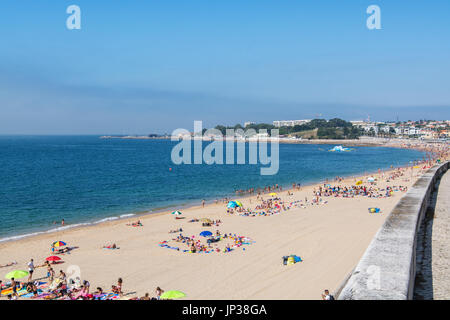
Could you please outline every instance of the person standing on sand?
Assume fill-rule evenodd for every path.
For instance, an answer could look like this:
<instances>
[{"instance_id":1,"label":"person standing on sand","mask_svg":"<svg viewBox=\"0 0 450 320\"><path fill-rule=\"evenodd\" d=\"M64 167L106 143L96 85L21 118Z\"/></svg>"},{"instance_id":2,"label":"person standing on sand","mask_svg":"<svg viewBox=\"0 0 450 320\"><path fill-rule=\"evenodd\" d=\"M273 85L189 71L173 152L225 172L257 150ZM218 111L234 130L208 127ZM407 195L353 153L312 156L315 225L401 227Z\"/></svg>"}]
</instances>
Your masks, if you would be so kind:
<instances>
[{"instance_id":1,"label":"person standing on sand","mask_svg":"<svg viewBox=\"0 0 450 320\"><path fill-rule=\"evenodd\" d=\"M156 299L159 300L160 300L160 298L162 294L163 292L164 294L164 290L163 290L159 287L157 287L155 291L156 295Z\"/></svg>"},{"instance_id":2,"label":"person standing on sand","mask_svg":"<svg viewBox=\"0 0 450 320\"><path fill-rule=\"evenodd\" d=\"M202 200L202 207L206 206L205 205L205 200Z\"/></svg>"},{"instance_id":3,"label":"person standing on sand","mask_svg":"<svg viewBox=\"0 0 450 320\"><path fill-rule=\"evenodd\" d=\"M48 270L47 275L49 279L50 284L51 283L53 282L55 273L53 268L49 266L48 265Z\"/></svg>"},{"instance_id":4,"label":"person standing on sand","mask_svg":"<svg viewBox=\"0 0 450 320\"><path fill-rule=\"evenodd\" d=\"M28 281L29 283L32 279L32 276L35 268L34 265L33 260L32 258L28 264L28 270L29 272Z\"/></svg>"},{"instance_id":5,"label":"person standing on sand","mask_svg":"<svg viewBox=\"0 0 450 320\"><path fill-rule=\"evenodd\" d=\"M13 294L12 295L17 298L18 297L17 290L17 283L14 278L11 278L11 285Z\"/></svg>"}]
</instances>

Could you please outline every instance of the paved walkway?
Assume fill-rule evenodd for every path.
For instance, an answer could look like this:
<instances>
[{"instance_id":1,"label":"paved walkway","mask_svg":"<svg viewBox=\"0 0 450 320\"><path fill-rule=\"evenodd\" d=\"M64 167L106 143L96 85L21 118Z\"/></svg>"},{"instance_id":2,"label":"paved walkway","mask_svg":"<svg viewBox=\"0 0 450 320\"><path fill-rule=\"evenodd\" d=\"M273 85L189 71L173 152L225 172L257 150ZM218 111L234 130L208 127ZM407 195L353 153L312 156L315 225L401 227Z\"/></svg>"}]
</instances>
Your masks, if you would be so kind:
<instances>
[{"instance_id":1,"label":"paved walkway","mask_svg":"<svg viewBox=\"0 0 450 320\"><path fill-rule=\"evenodd\" d=\"M416 265L417 265L414 295L414 299L423 300L449 300L450 298L450 170L445 173L437 184L437 190L433 193L428 210L418 234Z\"/></svg>"},{"instance_id":2,"label":"paved walkway","mask_svg":"<svg viewBox=\"0 0 450 320\"><path fill-rule=\"evenodd\" d=\"M432 271L433 293L433 299L438 300L443 299L450 300L450 171L447 172L441 179L437 193L436 205L435 206L432 233Z\"/></svg>"}]
</instances>

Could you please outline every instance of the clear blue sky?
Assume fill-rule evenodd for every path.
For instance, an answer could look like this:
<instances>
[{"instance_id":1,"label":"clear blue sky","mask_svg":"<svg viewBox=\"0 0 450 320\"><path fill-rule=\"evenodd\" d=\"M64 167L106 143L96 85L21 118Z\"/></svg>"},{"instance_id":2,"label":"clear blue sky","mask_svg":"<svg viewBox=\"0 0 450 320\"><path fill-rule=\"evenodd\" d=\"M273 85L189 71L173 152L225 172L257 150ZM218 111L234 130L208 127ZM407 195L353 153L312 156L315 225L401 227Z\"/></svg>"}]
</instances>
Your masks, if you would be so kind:
<instances>
[{"instance_id":1,"label":"clear blue sky","mask_svg":"<svg viewBox=\"0 0 450 320\"><path fill-rule=\"evenodd\" d=\"M146 0L139 1L109 0L2 0L0 7L0 134L73 134L170 132L177 127L192 129L192 120L203 120L206 126L241 123L245 121L269 122L273 120L314 118L319 113L325 118L340 117L350 120L366 118L368 114L375 120L444 119L450 119L450 1L350 0L267 1L235 0ZM66 25L66 8L73 3L81 7L82 30L67 30ZM372 4L380 5L382 30L367 30L366 25L366 8Z\"/></svg>"}]
</instances>

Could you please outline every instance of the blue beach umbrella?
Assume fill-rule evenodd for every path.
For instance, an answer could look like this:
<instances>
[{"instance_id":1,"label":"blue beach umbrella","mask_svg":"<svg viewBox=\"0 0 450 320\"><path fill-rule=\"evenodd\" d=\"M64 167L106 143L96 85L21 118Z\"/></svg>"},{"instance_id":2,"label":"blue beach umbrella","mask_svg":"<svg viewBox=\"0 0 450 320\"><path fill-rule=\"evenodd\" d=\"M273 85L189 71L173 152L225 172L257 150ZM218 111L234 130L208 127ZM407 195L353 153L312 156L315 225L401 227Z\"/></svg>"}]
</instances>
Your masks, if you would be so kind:
<instances>
[{"instance_id":1,"label":"blue beach umbrella","mask_svg":"<svg viewBox=\"0 0 450 320\"><path fill-rule=\"evenodd\" d=\"M200 236L207 237L212 235L212 232L208 231L204 231L200 233Z\"/></svg>"},{"instance_id":2,"label":"blue beach umbrella","mask_svg":"<svg viewBox=\"0 0 450 320\"><path fill-rule=\"evenodd\" d=\"M234 201L230 201L227 206L227 208L234 208L238 206L236 202Z\"/></svg>"}]
</instances>

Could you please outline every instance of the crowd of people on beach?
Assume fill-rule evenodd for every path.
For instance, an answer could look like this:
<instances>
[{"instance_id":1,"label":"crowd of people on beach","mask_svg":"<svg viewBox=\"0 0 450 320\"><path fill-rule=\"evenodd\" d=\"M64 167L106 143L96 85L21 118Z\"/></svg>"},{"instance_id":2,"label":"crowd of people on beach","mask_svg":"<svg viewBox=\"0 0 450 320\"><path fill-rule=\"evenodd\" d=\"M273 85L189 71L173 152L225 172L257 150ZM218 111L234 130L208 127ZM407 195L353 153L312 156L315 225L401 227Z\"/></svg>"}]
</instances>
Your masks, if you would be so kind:
<instances>
[{"instance_id":1,"label":"crowd of people on beach","mask_svg":"<svg viewBox=\"0 0 450 320\"><path fill-rule=\"evenodd\" d=\"M225 253L230 252L234 249L239 248L245 244L251 244L254 242L247 237L237 235L237 234L226 233L222 234L218 229L216 232L204 237L206 243L199 237L193 236L185 236L180 233L177 237L172 239L169 241L163 241L159 243L159 246L187 253L210 253L214 252L221 253L221 252ZM218 246L219 241L224 243L222 250ZM178 246L171 246L170 242L175 242ZM185 249L184 249L179 246L183 244Z\"/></svg>"},{"instance_id":2,"label":"crowd of people on beach","mask_svg":"<svg viewBox=\"0 0 450 320\"><path fill-rule=\"evenodd\" d=\"M284 191L281 185L275 185L258 188L239 189L235 191L236 196L256 195L256 204L251 205L250 198L248 207L240 206L226 209L228 214L244 216L267 216L279 214L294 208L306 208L310 206L324 205L328 203L327 198L353 198L357 197L380 198L385 198L393 196L395 192L408 192L408 187L401 183L412 178L412 170L410 177L408 170L414 167L424 170L432 166L441 159L448 159L448 149L438 145L430 147L421 145L422 150L426 150L429 154L428 159L416 162L408 167L394 169L386 173L379 171L376 178L365 181L355 181L351 183L344 183L344 177L338 176L312 189L312 194L307 196L302 200L296 200L290 201L289 198L277 196L267 196L271 193ZM48 261L36 266L31 258L27 264L28 276L25 282L18 281L13 277L6 283L0 280L0 297L5 297L10 300L21 298L54 300L113 300L122 298L126 295L123 288L123 279L121 278L106 291L99 287L92 291L90 281L68 277L63 270L55 271L55 264ZM180 227L169 231L169 234L179 234L170 240L159 242L160 247L172 249L186 253L228 253L243 246L255 243L249 238L233 233L223 233L218 230L208 236L183 236L184 229ZM134 300L159 300L164 291L158 286L152 298L148 292L142 297L129 297ZM75 247L64 246L60 248L51 245L52 254L64 254L72 251ZM46 268L46 277L38 279L32 279L36 268ZM202 222L202 226L219 227L223 222L219 219ZM287 197L291 196L295 192L301 190L301 183L292 183L292 188L287 191ZM323 300L335 300L326 289L322 296ZM142 227L143 223L139 220L126 225L134 227ZM115 242L101 247L108 249L119 249ZM17 265L16 260L0 266L0 269ZM392 185L382 187L378 185L381 180ZM226 196L221 201L226 204L231 200ZM203 220L194 218L186 222L199 222ZM405 145L404 147L413 147L419 150L418 146ZM202 207L206 202L202 201ZM216 204L220 203L217 198Z\"/></svg>"},{"instance_id":3,"label":"crowd of people on beach","mask_svg":"<svg viewBox=\"0 0 450 320\"><path fill-rule=\"evenodd\" d=\"M90 290L91 286L88 280L81 281L79 277L72 278L67 276L62 269L56 277L54 271L48 262L35 267L33 263L33 258L28 264L28 269L29 275L27 281L17 281L13 276L8 282L4 283L0 279L0 298L5 296L7 300L28 299L59 300L114 300L119 299L125 296L123 289L123 278L118 278L117 283L112 285L110 292L104 291L101 287L97 287L95 291ZM147 292L142 298L135 297L131 300L159 300L164 291L158 286L155 291L155 296L151 298ZM32 278L34 269L40 267L47 267L47 277L33 280Z\"/></svg>"}]
</instances>

